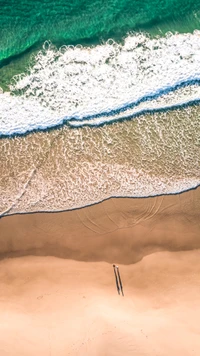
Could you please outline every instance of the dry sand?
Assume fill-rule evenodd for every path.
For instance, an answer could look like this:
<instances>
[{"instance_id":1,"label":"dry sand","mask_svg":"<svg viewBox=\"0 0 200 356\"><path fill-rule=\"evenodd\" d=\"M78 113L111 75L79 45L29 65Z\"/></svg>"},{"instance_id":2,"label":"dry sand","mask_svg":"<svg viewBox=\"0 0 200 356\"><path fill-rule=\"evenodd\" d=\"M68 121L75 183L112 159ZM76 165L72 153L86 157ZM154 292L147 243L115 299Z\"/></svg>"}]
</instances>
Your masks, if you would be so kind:
<instances>
[{"instance_id":1,"label":"dry sand","mask_svg":"<svg viewBox=\"0 0 200 356\"><path fill-rule=\"evenodd\" d=\"M111 199L95 206L69 212L49 214L16 215L0 218L0 356L65 356L70 355L113 356L117 355L152 356L200 356L200 189L177 195L143 199ZM118 295L116 288L112 264L119 264L125 296Z\"/></svg>"}]
</instances>

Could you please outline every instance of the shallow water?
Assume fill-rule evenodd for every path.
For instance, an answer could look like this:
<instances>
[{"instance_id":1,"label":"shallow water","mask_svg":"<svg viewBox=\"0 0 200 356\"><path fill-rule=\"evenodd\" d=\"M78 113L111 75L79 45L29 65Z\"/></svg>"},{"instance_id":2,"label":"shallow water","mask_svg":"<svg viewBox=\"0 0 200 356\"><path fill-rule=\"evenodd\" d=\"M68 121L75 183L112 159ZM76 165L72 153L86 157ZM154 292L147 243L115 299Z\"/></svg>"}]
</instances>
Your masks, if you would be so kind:
<instances>
[{"instance_id":1,"label":"shallow water","mask_svg":"<svg viewBox=\"0 0 200 356\"><path fill-rule=\"evenodd\" d=\"M76 129L71 129L66 126L57 130L34 133L24 137L9 138L0 140L1 160L0 164L1 176L1 187L2 195L0 204L1 208L1 214L10 214L18 212L43 211L54 211L72 209L98 202L111 196L126 196L141 197L180 192L199 185L200 150L199 121L199 106L157 114L142 116L137 119L96 128L87 127Z\"/></svg>"}]
</instances>

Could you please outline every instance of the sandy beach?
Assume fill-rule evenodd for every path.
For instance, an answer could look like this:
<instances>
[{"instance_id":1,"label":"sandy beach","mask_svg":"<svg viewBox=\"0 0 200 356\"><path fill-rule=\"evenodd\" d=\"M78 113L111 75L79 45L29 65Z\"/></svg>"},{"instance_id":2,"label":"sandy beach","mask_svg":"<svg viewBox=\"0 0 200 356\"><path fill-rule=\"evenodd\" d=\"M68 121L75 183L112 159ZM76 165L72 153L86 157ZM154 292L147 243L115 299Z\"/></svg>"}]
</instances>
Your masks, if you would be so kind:
<instances>
[{"instance_id":1,"label":"sandy beach","mask_svg":"<svg viewBox=\"0 0 200 356\"><path fill-rule=\"evenodd\" d=\"M0 234L0 356L200 356L200 0L160 0L73 1L7 0L1 2L0 11Z\"/></svg>"},{"instance_id":2,"label":"sandy beach","mask_svg":"<svg viewBox=\"0 0 200 356\"><path fill-rule=\"evenodd\" d=\"M111 355L187 356L200 354L199 320L200 313L200 188L177 195L138 199L111 199L96 205L77 210L59 213L16 215L0 218L0 355L21 356L47 356L86 355L97 356ZM125 295L118 295L113 270L113 263L118 263Z\"/></svg>"}]
</instances>

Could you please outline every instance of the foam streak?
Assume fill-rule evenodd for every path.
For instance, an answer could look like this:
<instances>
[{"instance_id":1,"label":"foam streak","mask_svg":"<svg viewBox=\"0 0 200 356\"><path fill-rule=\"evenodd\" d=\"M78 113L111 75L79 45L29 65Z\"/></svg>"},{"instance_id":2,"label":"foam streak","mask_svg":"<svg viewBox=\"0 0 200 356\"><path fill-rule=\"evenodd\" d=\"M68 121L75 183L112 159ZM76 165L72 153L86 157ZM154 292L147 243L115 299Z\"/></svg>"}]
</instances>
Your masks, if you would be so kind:
<instances>
[{"instance_id":1,"label":"foam streak","mask_svg":"<svg viewBox=\"0 0 200 356\"><path fill-rule=\"evenodd\" d=\"M134 116L149 111L163 110L182 106L188 103L198 102L200 98L200 33L196 31L192 34L184 34L168 35L162 38L150 39L142 34L129 35L125 40L124 45L120 45L111 40L104 44L89 48L66 46L57 50L49 43L45 43L43 51L39 52L36 58L36 64L25 74L14 77L10 86L11 95L4 93L0 94L0 136L7 136L17 134L23 134L35 130L42 130L61 125L67 122L72 126L90 125L98 125L103 123Z\"/></svg>"}]
</instances>

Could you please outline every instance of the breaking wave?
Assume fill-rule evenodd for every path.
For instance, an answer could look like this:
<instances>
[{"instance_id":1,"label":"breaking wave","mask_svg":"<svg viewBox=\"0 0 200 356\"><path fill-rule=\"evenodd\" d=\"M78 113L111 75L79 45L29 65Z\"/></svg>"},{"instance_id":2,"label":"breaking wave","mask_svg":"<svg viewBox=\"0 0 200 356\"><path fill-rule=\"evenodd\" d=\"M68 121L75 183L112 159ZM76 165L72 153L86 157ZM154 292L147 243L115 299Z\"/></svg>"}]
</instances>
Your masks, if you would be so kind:
<instances>
[{"instance_id":1,"label":"breaking wave","mask_svg":"<svg viewBox=\"0 0 200 356\"><path fill-rule=\"evenodd\" d=\"M169 33L164 37L151 39L146 34L129 34L121 45L111 40L94 47L70 46L63 46L58 50L49 42L45 42L43 48L34 59L34 65L28 68L25 73L13 77L9 93L0 93L0 136L22 135L35 130L44 130L64 124L74 127L80 127L86 125L96 126L115 121L134 117L147 112L162 111L199 102L200 98L200 31L195 30L193 34L173 34Z\"/></svg>"}]
</instances>

